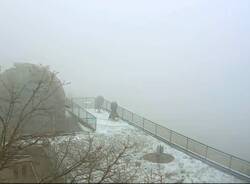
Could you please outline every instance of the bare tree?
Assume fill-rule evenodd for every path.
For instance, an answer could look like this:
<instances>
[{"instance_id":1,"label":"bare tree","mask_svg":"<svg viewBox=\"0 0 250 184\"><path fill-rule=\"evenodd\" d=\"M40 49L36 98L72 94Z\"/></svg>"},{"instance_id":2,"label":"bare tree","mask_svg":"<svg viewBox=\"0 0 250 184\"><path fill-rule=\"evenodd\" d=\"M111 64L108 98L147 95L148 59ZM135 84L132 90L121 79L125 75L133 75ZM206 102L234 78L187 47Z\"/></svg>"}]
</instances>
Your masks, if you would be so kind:
<instances>
[{"instance_id":1,"label":"bare tree","mask_svg":"<svg viewBox=\"0 0 250 184\"><path fill-rule=\"evenodd\" d=\"M43 127L45 122L48 126L49 121L53 120L53 114L55 113L57 106L52 103L48 103L54 96L58 89L62 88L66 83L57 80L55 72L48 72L48 67L41 66L35 70L36 74L33 74L34 70L30 71L30 75L35 75L31 80L21 82L22 78L17 74L15 70L9 70L4 73L1 73L0 78L0 129L0 170L10 167L10 161L14 159L16 155L18 155L28 147L36 144L45 137L42 135L50 132L39 132L39 127ZM38 131L31 131L33 127ZM20 73L20 75L25 75L25 73ZM52 125L47 127L52 128Z\"/></svg>"},{"instance_id":2,"label":"bare tree","mask_svg":"<svg viewBox=\"0 0 250 184\"><path fill-rule=\"evenodd\" d=\"M75 141L79 138L75 136L61 137L57 137L57 132L54 115L58 115L58 109L63 108L62 103L58 105L58 100L56 94L67 83L58 81L56 72L48 72L48 67L41 66L30 71L34 77L30 80L21 80L27 71L16 76L16 71L7 71L7 73L0 73L0 172L5 169L13 167L13 161L18 155L22 154L31 147L37 145L41 145L45 147L47 151L45 156L49 159L53 161L53 168L49 174L38 179L40 183L55 182L61 180L71 182L95 182L99 183L108 182L131 182L135 176L136 170L132 163L128 162L127 159L129 156L128 152L132 150L134 144L129 141L117 141L108 139L103 142L103 139L95 139L95 136L85 136L79 141ZM44 126L49 128L47 129L39 130Z\"/></svg>"},{"instance_id":3,"label":"bare tree","mask_svg":"<svg viewBox=\"0 0 250 184\"><path fill-rule=\"evenodd\" d=\"M86 135L80 139L73 137L69 137L62 140L58 139L51 144L51 151L55 161L54 166L53 172L49 175L45 177L40 181L41 183L45 182L46 183L56 181L58 178L65 177L67 182L101 183L108 182L132 182L136 175L137 169L133 162L128 160L130 153L133 149L134 143L129 140L123 141L108 138L104 141L105 137L99 138L94 135Z\"/></svg>"}]
</instances>

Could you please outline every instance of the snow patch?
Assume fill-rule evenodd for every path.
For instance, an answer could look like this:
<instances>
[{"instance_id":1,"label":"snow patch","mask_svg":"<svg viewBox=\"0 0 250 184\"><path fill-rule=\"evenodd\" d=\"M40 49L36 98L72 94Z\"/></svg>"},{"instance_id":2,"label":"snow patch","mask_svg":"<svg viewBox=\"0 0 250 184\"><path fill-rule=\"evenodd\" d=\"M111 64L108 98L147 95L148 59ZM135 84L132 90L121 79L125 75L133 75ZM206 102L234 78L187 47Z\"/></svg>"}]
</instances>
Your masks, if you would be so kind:
<instances>
[{"instance_id":1,"label":"snow patch","mask_svg":"<svg viewBox=\"0 0 250 184\"><path fill-rule=\"evenodd\" d=\"M138 149L136 147L134 151L131 155L131 159L140 166L140 173L139 171L137 182L144 182L145 177L143 173L147 172L150 173L158 172L160 170L166 176L164 182L183 182L187 183L192 182L224 183L240 183L244 182L231 175L227 174L208 165L204 163L199 160L193 158L188 155L173 148L167 144L147 134L141 130L128 124L128 123L122 120L116 121L112 121L108 119L109 114L105 111L98 113L93 109L86 109L92 114L97 117L97 128L94 134L98 137L107 136L113 136L118 138L116 139L124 139L129 137L142 145ZM149 153L155 152L156 148L160 143L164 148L164 152L173 156L176 159L172 162L165 164L159 164L153 163L143 160L144 154Z\"/></svg>"}]
</instances>

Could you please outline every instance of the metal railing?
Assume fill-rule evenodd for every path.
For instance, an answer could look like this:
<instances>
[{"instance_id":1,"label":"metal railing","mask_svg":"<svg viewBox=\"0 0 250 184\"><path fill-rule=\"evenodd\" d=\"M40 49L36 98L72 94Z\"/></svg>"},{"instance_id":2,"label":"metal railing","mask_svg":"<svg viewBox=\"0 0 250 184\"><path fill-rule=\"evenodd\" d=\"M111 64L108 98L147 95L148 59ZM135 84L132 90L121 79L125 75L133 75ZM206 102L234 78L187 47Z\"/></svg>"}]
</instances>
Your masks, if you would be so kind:
<instances>
[{"instance_id":1,"label":"metal railing","mask_svg":"<svg viewBox=\"0 0 250 184\"><path fill-rule=\"evenodd\" d=\"M96 129L96 125L97 121L96 117L84 109L85 108L92 108L88 106L84 107L75 102L76 99L72 99L74 98L70 99L66 99L66 106L68 107L67 110L71 115L72 116L76 119L76 121L80 122L82 125L87 127L95 131Z\"/></svg>"},{"instance_id":2,"label":"metal railing","mask_svg":"<svg viewBox=\"0 0 250 184\"><path fill-rule=\"evenodd\" d=\"M178 149L215 167L233 175L240 178L245 180L250 181L250 162L232 155L224 152L183 135L179 133L169 129L161 125L155 123L120 106L118 106L117 112L120 118L150 134L160 140L165 142ZM85 98L79 98L79 102L86 108L94 108L94 104L95 98L93 97L89 97ZM103 106L103 109L110 111L111 102L105 99Z\"/></svg>"}]
</instances>

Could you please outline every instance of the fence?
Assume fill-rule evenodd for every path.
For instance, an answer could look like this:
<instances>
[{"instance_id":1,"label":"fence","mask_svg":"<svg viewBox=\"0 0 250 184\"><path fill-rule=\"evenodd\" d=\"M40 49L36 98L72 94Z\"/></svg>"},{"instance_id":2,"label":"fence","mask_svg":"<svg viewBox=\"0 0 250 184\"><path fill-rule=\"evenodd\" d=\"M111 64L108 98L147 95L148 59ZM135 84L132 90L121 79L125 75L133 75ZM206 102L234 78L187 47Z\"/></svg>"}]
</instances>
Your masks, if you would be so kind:
<instances>
[{"instance_id":1,"label":"fence","mask_svg":"<svg viewBox=\"0 0 250 184\"><path fill-rule=\"evenodd\" d=\"M91 106L85 106L83 107L77 103L75 103L75 99L66 99L66 106L68 107L67 110L75 119L83 125L88 127L89 128L93 130L96 130L96 124L97 120L95 116L94 116L83 108L94 108Z\"/></svg>"},{"instance_id":2,"label":"fence","mask_svg":"<svg viewBox=\"0 0 250 184\"><path fill-rule=\"evenodd\" d=\"M118 107L117 112L120 118L141 129L159 139L169 144L174 146L178 149L187 153L207 163L225 171L236 176L246 180L250 181L250 162L229 154L212 147L211 147L193 139L176 132L153 122L124 108L119 106ZM95 98L90 97L86 98L81 98L81 100L77 100L86 108L94 108L94 102ZM103 105L103 109L110 111L111 101L105 100Z\"/></svg>"}]
</instances>

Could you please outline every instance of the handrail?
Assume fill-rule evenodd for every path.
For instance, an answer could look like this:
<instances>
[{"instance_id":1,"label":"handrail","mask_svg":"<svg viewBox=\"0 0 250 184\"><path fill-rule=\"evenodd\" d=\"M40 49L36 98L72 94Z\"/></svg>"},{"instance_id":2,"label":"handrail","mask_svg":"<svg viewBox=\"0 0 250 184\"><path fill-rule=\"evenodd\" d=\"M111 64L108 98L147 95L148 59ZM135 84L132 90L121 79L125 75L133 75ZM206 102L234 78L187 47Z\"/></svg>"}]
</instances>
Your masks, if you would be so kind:
<instances>
[{"instance_id":1,"label":"handrail","mask_svg":"<svg viewBox=\"0 0 250 184\"><path fill-rule=\"evenodd\" d=\"M88 127L95 131L96 129L96 124L97 120L96 117L87 111L80 105L74 102L76 100L74 100L75 98L70 99L66 98L66 106L70 107L70 108L66 110L72 114L70 115L73 115L78 118L78 119L83 125ZM82 116L83 114L84 116L84 117Z\"/></svg>"},{"instance_id":2,"label":"handrail","mask_svg":"<svg viewBox=\"0 0 250 184\"><path fill-rule=\"evenodd\" d=\"M132 112L123 107L118 106L118 114L120 118L139 128L157 138L160 140L170 144L181 150L209 164L227 172L237 177L250 181L250 162L248 161L220 150L212 147L188 137L182 134L158 124ZM102 107L104 110L111 111L110 106L111 102L105 99ZM165 130L165 131L169 132L169 139L161 135L161 130ZM95 97L87 97L88 101L91 101L93 104L88 106L94 108L94 103ZM143 120L140 121L135 121L136 117L140 117L138 118ZM148 128L152 126L152 129ZM173 136L177 134L177 137ZM84 99L82 98L76 98L79 99ZM178 137L182 139L178 139ZM160 127L160 129L157 128Z\"/></svg>"}]
</instances>

